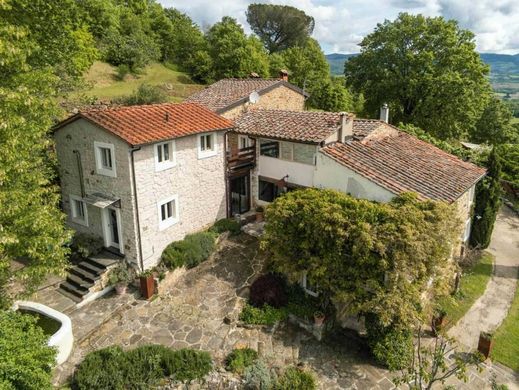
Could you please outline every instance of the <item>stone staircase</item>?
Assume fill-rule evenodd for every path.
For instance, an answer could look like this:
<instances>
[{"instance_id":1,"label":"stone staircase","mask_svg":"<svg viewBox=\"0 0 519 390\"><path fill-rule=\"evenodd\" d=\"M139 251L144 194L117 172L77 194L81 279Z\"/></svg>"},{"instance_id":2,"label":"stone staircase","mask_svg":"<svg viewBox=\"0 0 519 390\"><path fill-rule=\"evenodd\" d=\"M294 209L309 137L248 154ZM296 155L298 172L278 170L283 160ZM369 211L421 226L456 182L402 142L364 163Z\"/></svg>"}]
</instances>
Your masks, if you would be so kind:
<instances>
[{"instance_id":1,"label":"stone staircase","mask_svg":"<svg viewBox=\"0 0 519 390\"><path fill-rule=\"evenodd\" d=\"M85 259L76 264L71 268L65 281L60 284L58 291L75 302L80 303L96 292L103 290L107 285L107 271L116 266L119 262L123 260L124 256L115 254L105 249L98 254Z\"/></svg>"}]
</instances>

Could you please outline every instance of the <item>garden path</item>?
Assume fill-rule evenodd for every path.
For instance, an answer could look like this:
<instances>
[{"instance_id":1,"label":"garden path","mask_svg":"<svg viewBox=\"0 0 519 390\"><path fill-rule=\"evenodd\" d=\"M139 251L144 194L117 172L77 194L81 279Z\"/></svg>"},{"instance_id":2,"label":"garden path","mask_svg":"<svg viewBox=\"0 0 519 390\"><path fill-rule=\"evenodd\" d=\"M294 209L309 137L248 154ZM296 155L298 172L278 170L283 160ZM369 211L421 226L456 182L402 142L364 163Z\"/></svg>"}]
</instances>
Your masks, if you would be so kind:
<instances>
[{"instance_id":1,"label":"garden path","mask_svg":"<svg viewBox=\"0 0 519 390\"><path fill-rule=\"evenodd\" d=\"M487 250L495 256L495 262L492 276L483 295L479 298L460 321L449 330L448 334L456 339L464 346L470 349L476 349L480 332L494 332L506 317L511 304L513 300L519 274L519 218L508 206L502 206L495 223L490 245Z\"/></svg>"}]
</instances>

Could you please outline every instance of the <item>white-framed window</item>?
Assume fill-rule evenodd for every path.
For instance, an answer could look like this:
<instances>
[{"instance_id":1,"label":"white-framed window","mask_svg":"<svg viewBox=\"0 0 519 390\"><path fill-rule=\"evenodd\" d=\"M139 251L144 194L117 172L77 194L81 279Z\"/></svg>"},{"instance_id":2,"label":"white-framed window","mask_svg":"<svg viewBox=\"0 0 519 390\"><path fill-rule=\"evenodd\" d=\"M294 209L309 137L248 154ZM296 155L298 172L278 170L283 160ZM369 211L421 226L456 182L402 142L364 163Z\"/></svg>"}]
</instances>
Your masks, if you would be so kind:
<instances>
[{"instance_id":1,"label":"white-framed window","mask_svg":"<svg viewBox=\"0 0 519 390\"><path fill-rule=\"evenodd\" d=\"M251 141L252 141L248 136L244 135L239 135L238 138L238 148L241 149L247 148L253 145Z\"/></svg>"},{"instance_id":2,"label":"white-framed window","mask_svg":"<svg viewBox=\"0 0 519 390\"><path fill-rule=\"evenodd\" d=\"M160 171L171 168L176 165L176 158L175 141L169 141L154 145L155 165L156 171Z\"/></svg>"},{"instance_id":3,"label":"white-framed window","mask_svg":"<svg viewBox=\"0 0 519 390\"><path fill-rule=\"evenodd\" d=\"M465 223L463 235L462 240L464 243L468 241L470 237L471 229L471 218L469 217L467 221Z\"/></svg>"},{"instance_id":4,"label":"white-framed window","mask_svg":"<svg viewBox=\"0 0 519 390\"><path fill-rule=\"evenodd\" d=\"M70 201L71 216L71 221L81 225L88 226L88 212L86 202L83 201L81 197L73 195L69 195Z\"/></svg>"},{"instance_id":5,"label":"white-framed window","mask_svg":"<svg viewBox=\"0 0 519 390\"><path fill-rule=\"evenodd\" d=\"M163 230L173 225L178 222L179 218L178 207L178 194L158 202L158 214L159 230Z\"/></svg>"},{"instance_id":6,"label":"white-framed window","mask_svg":"<svg viewBox=\"0 0 519 390\"><path fill-rule=\"evenodd\" d=\"M95 153L96 167L96 172L99 174L112 177L116 177L115 149L113 144L106 143L102 142L94 142Z\"/></svg>"},{"instance_id":7,"label":"white-framed window","mask_svg":"<svg viewBox=\"0 0 519 390\"><path fill-rule=\"evenodd\" d=\"M319 295L318 290L318 286L316 285L312 285L308 279L307 277L307 273L305 272L301 275L300 284L304 291L308 294L312 296L316 297Z\"/></svg>"},{"instance_id":8,"label":"white-framed window","mask_svg":"<svg viewBox=\"0 0 519 390\"><path fill-rule=\"evenodd\" d=\"M198 135L198 159L205 158L215 156L217 153L217 140L216 133L215 132L211 133L206 133Z\"/></svg>"}]
</instances>

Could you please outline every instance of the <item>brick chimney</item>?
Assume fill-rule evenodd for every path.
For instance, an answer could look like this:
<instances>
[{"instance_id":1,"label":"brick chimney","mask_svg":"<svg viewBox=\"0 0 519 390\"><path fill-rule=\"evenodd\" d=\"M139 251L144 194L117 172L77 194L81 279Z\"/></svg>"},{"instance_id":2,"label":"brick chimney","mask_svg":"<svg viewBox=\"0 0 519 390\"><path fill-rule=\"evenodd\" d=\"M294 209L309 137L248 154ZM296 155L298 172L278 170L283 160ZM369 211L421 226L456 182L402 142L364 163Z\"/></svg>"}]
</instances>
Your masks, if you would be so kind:
<instances>
[{"instance_id":1,"label":"brick chimney","mask_svg":"<svg viewBox=\"0 0 519 390\"><path fill-rule=\"evenodd\" d=\"M287 70L285 69L281 69L279 73L279 78L284 81L288 82L288 78L289 74Z\"/></svg>"}]
</instances>

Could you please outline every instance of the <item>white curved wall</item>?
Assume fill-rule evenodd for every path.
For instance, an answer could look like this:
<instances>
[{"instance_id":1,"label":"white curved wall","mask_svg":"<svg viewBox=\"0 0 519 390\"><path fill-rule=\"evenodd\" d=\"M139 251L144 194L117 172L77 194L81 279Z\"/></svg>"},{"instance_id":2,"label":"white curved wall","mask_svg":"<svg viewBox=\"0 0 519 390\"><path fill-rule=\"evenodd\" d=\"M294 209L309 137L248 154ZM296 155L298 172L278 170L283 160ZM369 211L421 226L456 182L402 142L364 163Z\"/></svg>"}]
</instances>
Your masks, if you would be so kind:
<instances>
[{"instance_id":1,"label":"white curved wall","mask_svg":"<svg viewBox=\"0 0 519 390\"><path fill-rule=\"evenodd\" d=\"M61 323L61 326L58 331L51 336L47 344L52 347L56 347L58 351L56 358L56 363L59 365L65 362L68 358L72 350L73 344L72 324L70 318L66 315L40 303L25 301L17 301L14 305L14 310L22 309L27 311L31 311L42 314L55 320Z\"/></svg>"}]
</instances>

